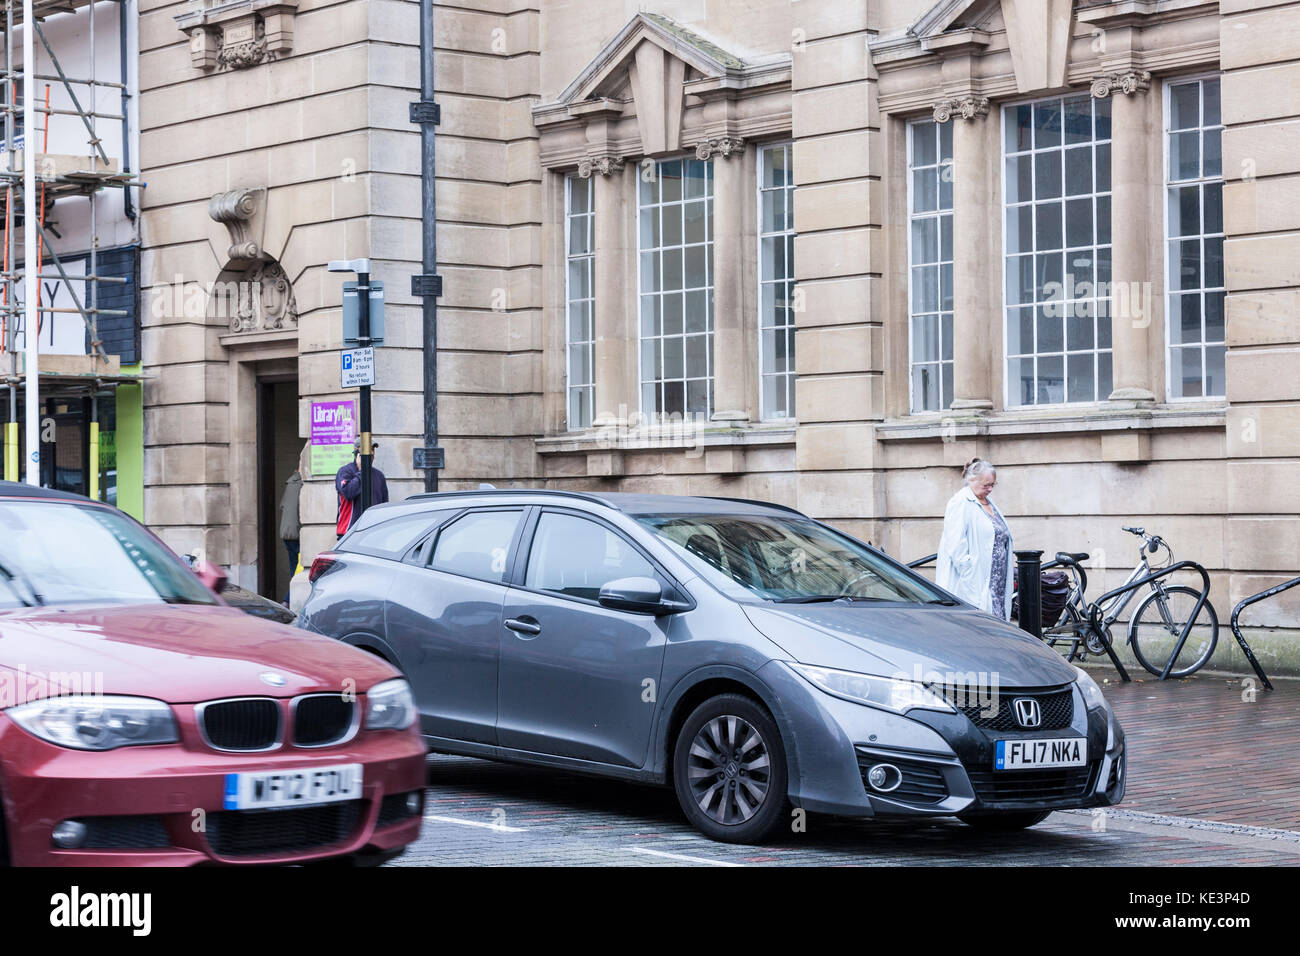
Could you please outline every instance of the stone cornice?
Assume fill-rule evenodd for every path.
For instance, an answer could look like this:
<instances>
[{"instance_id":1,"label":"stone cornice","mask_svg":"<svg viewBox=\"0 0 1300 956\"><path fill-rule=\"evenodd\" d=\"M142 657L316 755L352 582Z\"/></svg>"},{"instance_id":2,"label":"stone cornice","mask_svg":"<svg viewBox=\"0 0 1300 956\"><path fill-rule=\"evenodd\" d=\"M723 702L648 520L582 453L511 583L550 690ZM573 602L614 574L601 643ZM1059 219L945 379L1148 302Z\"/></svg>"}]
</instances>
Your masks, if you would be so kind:
<instances>
[{"instance_id":1,"label":"stone cornice","mask_svg":"<svg viewBox=\"0 0 1300 956\"><path fill-rule=\"evenodd\" d=\"M539 146L539 157L542 167L554 171L575 170L588 158L594 156L618 156L630 161L645 156L635 121L629 117L622 117L618 123L610 123L606 134L594 148L581 121L571 119L548 126L543 133ZM683 148L693 151L699 145L717 139L727 138L747 141L789 135L792 128L792 117L788 94L782 91L778 104L765 103L750 114L736 116L725 122L705 121L700 108L688 109L682 130Z\"/></svg>"},{"instance_id":2,"label":"stone cornice","mask_svg":"<svg viewBox=\"0 0 1300 956\"><path fill-rule=\"evenodd\" d=\"M1159 77L1163 74L1180 72L1193 68L1215 68L1219 58L1219 45L1216 39L1195 40L1177 45L1172 44L1143 52L1132 67ZM889 74L889 82L882 81L877 84L879 109L886 114L909 114L932 110L935 105L934 82L927 82L919 72L917 84L904 83L901 74ZM1021 98L1009 62L1005 72L978 77L973 94L988 97L995 109L1000 102ZM1072 62L1067 75L1067 90L1078 91L1089 88L1100 73L1119 72L1097 59L1084 62ZM914 68L920 64L913 62Z\"/></svg>"}]
</instances>

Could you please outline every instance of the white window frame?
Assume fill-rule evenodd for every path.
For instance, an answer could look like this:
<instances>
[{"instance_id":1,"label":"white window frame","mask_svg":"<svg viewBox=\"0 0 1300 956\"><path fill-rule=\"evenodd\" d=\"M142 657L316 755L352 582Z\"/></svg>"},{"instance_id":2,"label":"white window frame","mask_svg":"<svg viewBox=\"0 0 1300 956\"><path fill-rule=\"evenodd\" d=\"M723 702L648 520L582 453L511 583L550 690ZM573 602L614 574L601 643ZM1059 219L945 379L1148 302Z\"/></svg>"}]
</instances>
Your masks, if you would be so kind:
<instances>
[{"instance_id":1,"label":"white window frame","mask_svg":"<svg viewBox=\"0 0 1300 956\"><path fill-rule=\"evenodd\" d=\"M793 180L793 140L782 140L757 144L756 182L757 214L756 218L757 252L756 291L758 374L760 421L780 422L797 420L797 378L794 365L795 357L796 324L788 327L764 324L767 317L763 314L763 288L764 284L775 285L775 281L765 283L763 275L763 239L784 236L794 239L793 208L795 186ZM764 361L764 334L769 331L788 334L790 367L788 372L767 372ZM791 178L790 185L778 189L764 189L765 152L770 148L784 147ZM771 414L764 401L764 378L769 375L789 379L790 414L781 417ZM779 232L765 233L763 229L763 193L783 192L788 204L786 211L786 229ZM786 244L790 251L787 257L787 276L784 281L790 288L789 308L793 311L794 291L797 285L793 267L793 242Z\"/></svg>"},{"instance_id":2,"label":"white window frame","mask_svg":"<svg viewBox=\"0 0 1300 956\"><path fill-rule=\"evenodd\" d=\"M940 223L938 241L941 253L936 261L939 270L939 287L936 291L940 307L936 313L939 319L938 339L939 347L939 407L934 409L918 409L914 402L915 394L913 376L916 364L914 326L915 309L912 275L913 264L912 229L914 202L913 171L913 128L919 124L930 123L936 127L936 169L941 169L943 165L939 160L939 131L942 124L931 118L919 117L906 122L905 146L906 158L905 165L906 187L906 241L907 327L908 335L907 400L910 414L937 414L950 408L954 395L943 395L943 369L945 365L952 367L955 393L955 356L957 345L955 334L955 288L953 308L948 311L953 327L953 357L945 361L943 354L942 264L942 227ZM946 211L948 216L953 217L953 227L955 231L955 208ZM932 217L939 221L944 211L936 209ZM952 264L955 284L955 232ZM919 364L931 365L936 363L927 361Z\"/></svg>"},{"instance_id":3,"label":"white window frame","mask_svg":"<svg viewBox=\"0 0 1300 956\"><path fill-rule=\"evenodd\" d=\"M998 210L1002 249L998 269L1001 297L1001 354L1003 389L1003 409L1008 410L1057 409L1076 409L1104 407L1108 396L1100 396L1100 381L1094 377L1094 387L1099 397L1093 401L1038 403L1010 403L1010 393L1013 385L1009 371L1008 303L1006 274L1007 260L1007 158L1006 140L1009 112L1017 107L1089 95L1086 90L1071 89L1061 93L1029 99L1022 99L999 104L1000 120L998 155L1000 186L1000 199ZM1112 154L1110 175L1111 189L1106 195L1112 197L1111 242L1107 243L1112 252L1111 283L1114 275L1113 248L1114 228L1113 213L1114 162L1113 157L1113 119L1112 115L1112 137L1104 142L1111 144ZM1112 358L1111 373L1113 390L1114 374L1114 343L1112 330L1111 346L1104 350L1097 347L1096 330L1100 328L1101 316L1096 316L1097 324L1094 328L1094 353L1109 352ZM1107 321L1114 321L1108 296L1095 297L1098 305L1105 304ZM1068 365L1064 360L1067 349L1063 349L1063 379L1068 395ZM1095 204L1098 194L1096 190L1096 167L1094 163L1093 176L1093 190L1089 195ZM1063 255L1066 229L1063 209L1062 233ZM1094 158L1097 141L1094 126L1093 135ZM1094 258L1093 271L1094 286L1096 282L1096 261ZM1036 232L1037 217L1034 213L1034 228ZM1099 364L1094 361L1094 376ZM1093 242L1094 251L1099 243ZM1068 337L1068 329L1062 335ZM1096 221L1094 217L1094 240ZM1032 355L1037 360L1036 350ZM1064 344L1069 345L1066 337Z\"/></svg>"},{"instance_id":4,"label":"white window frame","mask_svg":"<svg viewBox=\"0 0 1300 956\"><path fill-rule=\"evenodd\" d=\"M1226 341L1227 311L1226 294L1224 303L1225 395L1173 396L1173 351L1177 348L1172 341L1173 310L1171 306L1172 296L1183 293L1170 287L1170 243L1169 190L1176 185L1171 181L1170 148L1172 86L1215 79L1220 81L1220 122L1217 129L1223 130L1222 72L1208 72L1165 78L1162 82L1162 114L1161 133L1163 182L1162 187L1162 280L1165 320L1164 362L1165 366L1165 401L1172 404L1199 403L1226 399ZM1202 357L1202 388L1204 389L1206 368L1205 357L1206 343L1203 338L1200 345ZM1179 181L1178 185L1204 185L1215 181L1202 178L1195 180ZM1205 237L1202 205L1202 229L1196 236L1203 242ZM1218 183L1226 186L1226 179L1222 168ZM1204 120L1204 96L1201 92L1201 120ZM1206 291L1203 281L1200 291L1203 305ZM1226 251L1225 247L1224 281L1226 287ZM1202 330L1205 325L1204 309L1202 304ZM1222 166L1223 154L1221 137L1220 144L1220 157ZM1200 133L1208 127L1202 125L1196 128ZM1201 261L1203 280L1205 260ZM1223 212L1222 207L1220 211L1221 227Z\"/></svg>"},{"instance_id":5,"label":"white window frame","mask_svg":"<svg viewBox=\"0 0 1300 956\"><path fill-rule=\"evenodd\" d=\"M595 292L594 285L595 275L594 210L595 192L592 179L570 174L565 176L564 205L564 241L565 323L564 328L565 350L565 430L574 431L589 428L593 422L577 423L573 421L573 392L583 389L590 390L592 421L596 418L595 345ZM575 182L584 182L588 191L588 213L580 214L590 222L589 252L579 255L572 254L570 243L570 227L574 217L571 213L572 205L572 192ZM587 301L590 307L590 338L582 342L574 342L571 338L571 308L575 301ZM569 264L578 259L589 259L589 295L586 299L575 300L570 289ZM590 382L573 384L572 350L575 345L582 345L590 351Z\"/></svg>"},{"instance_id":6,"label":"white window frame","mask_svg":"<svg viewBox=\"0 0 1300 956\"><path fill-rule=\"evenodd\" d=\"M707 289L706 344L706 409L703 415L706 421L711 418L714 408L715 360L713 352L715 324L714 319L715 261L714 205L716 201L713 160L699 160L692 152L653 160L656 177L663 163L678 161L684 164L695 159L706 164L708 188L705 229L707 253L706 264ZM641 172L638 177L633 198L636 262L636 284L634 292L637 368L636 397L643 421L658 424L671 421L669 412L645 407L642 390L646 383L643 356L643 336L641 331L642 283L642 257L644 250L641 243ZM690 379L683 378L683 422L701 413L689 411L685 383ZM683 298L683 373L686 368L685 343L686 312ZM685 292L685 263L683 254L683 297ZM662 209L662 198L655 206ZM663 295L662 289L656 294Z\"/></svg>"}]
</instances>

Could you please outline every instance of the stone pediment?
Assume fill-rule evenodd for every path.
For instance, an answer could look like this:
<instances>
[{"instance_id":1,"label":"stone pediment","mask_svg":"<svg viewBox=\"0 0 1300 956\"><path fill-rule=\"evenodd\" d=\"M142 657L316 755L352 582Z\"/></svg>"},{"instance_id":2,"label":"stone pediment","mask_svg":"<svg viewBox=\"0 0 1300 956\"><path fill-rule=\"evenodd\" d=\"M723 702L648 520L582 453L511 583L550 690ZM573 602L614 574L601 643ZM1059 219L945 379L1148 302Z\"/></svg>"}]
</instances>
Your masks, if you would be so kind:
<instances>
[{"instance_id":1,"label":"stone pediment","mask_svg":"<svg viewBox=\"0 0 1300 956\"><path fill-rule=\"evenodd\" d=\"M747 59L663 16L644 12L634 15L575 76L554 101L533 107L534 124L542 131L542 160L548 167L621 168L622 158L663 156L717 142L738 142L751 131L740 128L747 123L758 133L768 133L767 124L788 124L788 102L783 111L769 100L764 108L740 108L738 102L788 93L792 66L789 52Z\"/></svg>"},{"instance_id":2,"label":"stone pediment","mask_svg":"<svg viewBox=\"0 0 1300 956\"><path fill-rule=\"evenodd\" d=\"M677 63L673 70L685 77L687 68L695 75L723 79L730 77L740 79L747 66L742 59L666 17L650 13L637 13L601 50L559 95L556 104L569 104L591 99L613 98L629 90L635 95L635 73L639 62L646 61L650 47L660 51L659 56Z\"/></svg>"},{"instance_id":3,"label":"stone pediment","mask_svg":"<svg viewBox=\"0 0 1300 956\"><path fill-rule=\"evenodd\" d=\"M877 66L936 54L942 56L977 52L988 46L992 35L1004 32L1014 70L1017 92L1026 93L1063 87L1068 70L1069 48L1074 25L1076 0L939 0L902 34L873 41L870 45ZM1085 8L1098 4L1085 0L1078 5Z\"/></svg>"}]
</instances>

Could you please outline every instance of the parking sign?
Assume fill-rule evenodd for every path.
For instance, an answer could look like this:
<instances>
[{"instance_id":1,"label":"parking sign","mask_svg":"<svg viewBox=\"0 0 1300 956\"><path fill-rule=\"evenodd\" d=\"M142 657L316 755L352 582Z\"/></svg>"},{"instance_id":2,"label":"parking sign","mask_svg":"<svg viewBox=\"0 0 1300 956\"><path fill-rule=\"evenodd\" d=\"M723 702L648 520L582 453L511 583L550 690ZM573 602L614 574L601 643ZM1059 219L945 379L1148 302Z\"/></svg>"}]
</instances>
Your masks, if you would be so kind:
<instances>
[{"instance_id":1,"label":"parking sign","mask_svg":"<svg viewBox=\"0 0 1300 956\"><path fill-rule=\"evenodd\" d=\"M341 387L349 388L375 385L374 362L374 347L346 350L341 353Z\"/></svg>"}]
</instances>

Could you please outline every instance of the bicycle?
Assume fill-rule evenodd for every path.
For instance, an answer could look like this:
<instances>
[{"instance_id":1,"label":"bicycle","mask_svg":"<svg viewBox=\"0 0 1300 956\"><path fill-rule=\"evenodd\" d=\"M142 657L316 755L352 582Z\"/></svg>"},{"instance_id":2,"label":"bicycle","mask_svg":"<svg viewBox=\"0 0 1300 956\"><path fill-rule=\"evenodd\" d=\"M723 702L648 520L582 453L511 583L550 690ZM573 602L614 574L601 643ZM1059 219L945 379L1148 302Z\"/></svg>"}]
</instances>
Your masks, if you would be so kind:
<instances>
[{"instance_id":1,"label":"bicycle","mask_svg":"<svg viewBox=\"0 0 1300 956\"><path fill-rule=\"evenodd\" d=\"M1068 643L1067 661L1085 660L1089 654L1107 655L1107 645L1114 647L1110 627L1118 620L1145 582L1152 589L1129 620L1126 639L1141 666L1157 677L1163 676L1186 625L1201 598L1201 592L1185 585L1165 585L1161 579L1147 580L1153 574L1174 566L1172 549L1160 536L1147 534L1145 528L1124 526L1123 530L1143 539L1137 564L1124 583L1091 605L1083 599L1088 577L1079 563L1088 559L1089 554L1059 552L1045 568L1063 566L1074 580L1064 609L1056 624L1043 629L1043 640L1051 646ZM1195 619L1179 658L1186 660L1187 651L1194 653L1190 664L1170 667L1168 677L1185 677L1194 673L1212 658L1218 639L1218 616L1207 597ZM1168 558L1155 566L1148 558L1164 548Z\"/></svg>"}]
</instances>

